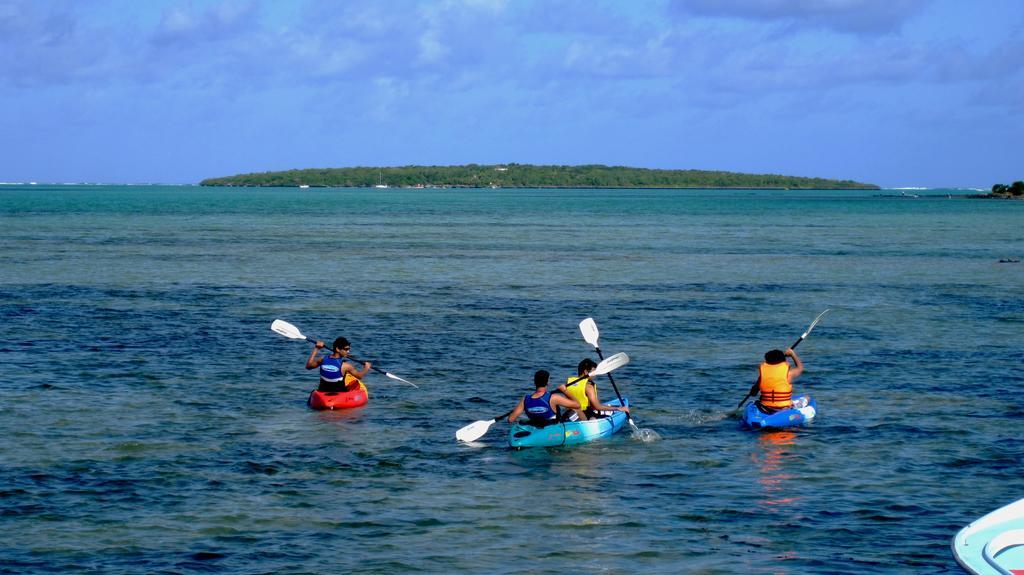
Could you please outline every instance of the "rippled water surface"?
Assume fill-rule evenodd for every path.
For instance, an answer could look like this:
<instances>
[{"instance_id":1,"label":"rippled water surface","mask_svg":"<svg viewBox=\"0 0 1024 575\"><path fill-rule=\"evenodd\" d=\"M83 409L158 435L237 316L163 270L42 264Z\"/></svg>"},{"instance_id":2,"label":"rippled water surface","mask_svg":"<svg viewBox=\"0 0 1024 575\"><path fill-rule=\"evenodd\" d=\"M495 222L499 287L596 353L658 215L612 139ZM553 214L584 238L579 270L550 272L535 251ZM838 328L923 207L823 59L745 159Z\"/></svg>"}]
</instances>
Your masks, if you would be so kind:
<instances>
[{"instance_id":1,"label":"rippled water surface","mask_svg":"<svg viewBox=\"0 0 1024 575\"><path fill-rule=\"evenodd\" d=\"M205 573L839 573L958 572L948 541L963 524L1024 494L1022 433L1024 264L998 261L1023 256L1024 202L982 201L936 193L909 200L891 192L528 190L324 190L0 186L0 463L0 572ZM588 315L597 320L603 352L631 355L614 380L635 405L635 420L662 438L647 444L625 434L571 450L507 450L503 422L475 445L456 444L456 429L511 409L539 367L566 378L581 358L593 355L576 327ZM833 310L798 349L808 367L796 390L814 393L821 411L813 425L791 432L749 433L727 414L750 388L762 352L791 344L825 307ZM315 338L349 337L355 354L420 385L418 390L375 374L366 378L372 401L360 410L321 413L304 406L317 376L302 368L311 346L270 332L273 319L284 318ZM604 400L614 395L605 379L598 384Z\"/></svg>"}]
</instances>

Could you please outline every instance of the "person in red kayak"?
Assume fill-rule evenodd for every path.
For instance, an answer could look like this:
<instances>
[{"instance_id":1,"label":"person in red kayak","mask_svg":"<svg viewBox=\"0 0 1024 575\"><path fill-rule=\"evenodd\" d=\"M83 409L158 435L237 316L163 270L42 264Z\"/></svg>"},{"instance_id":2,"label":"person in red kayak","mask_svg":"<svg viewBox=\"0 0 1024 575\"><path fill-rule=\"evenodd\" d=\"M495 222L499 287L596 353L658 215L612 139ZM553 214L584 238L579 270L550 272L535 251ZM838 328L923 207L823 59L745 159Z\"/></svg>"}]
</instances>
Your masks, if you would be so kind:
<instances>
[{"instance_id":1,"label":"person in red kayak","mask_svg":"<svg viewBox=\"0 0 1024 575\"><path fill-rule=\"evenodd\" d=\"M777 349L767 352L764 357L764 361L759 367L758 378L747 396L753 396L759 393L760 397L755 404L764 412L771 413L792 407L792 383L802 374L803 364L794 350L790 348L784 352ZM791 369L786 357L792 357L794 364Z\"/></svg>"},{"instance_id":2,"label":"person in red kayak","mask_svg":"<svg viewBox=\"0 0 1024 575\"><path fill-rule=\"evenodd\" d=\"M344 362L351 348L350 342L345 337L338 337L333 343L333 352L326 356L320 356L318 352L326 346L322 341L317 341L306 363L306 369L312 369L319 368L320 382L317 390L323 392L339 392L347 390L345 379L346 373L359 380L366 376L371 367L371 362L363 362L363 370L357 370L355 366Z\"/></svg>"},{"instance_id":3,"label":"person in red kayak","mask_svg":"<svg viewBox=\"0 0 1024 575\"><path fill-rule=\"evenodd\" d=\"M561 394L553 394L547 390L550 374L545 370L538 370L534 376L535 392L527 395L520 399L517 405L508 416L508 423L514 423L524 412L529 419L529 424L538 427L543 427L561 420L559 412L560 408L574 410L580 407L578 402Z\"/></svg>"}]
</instances>

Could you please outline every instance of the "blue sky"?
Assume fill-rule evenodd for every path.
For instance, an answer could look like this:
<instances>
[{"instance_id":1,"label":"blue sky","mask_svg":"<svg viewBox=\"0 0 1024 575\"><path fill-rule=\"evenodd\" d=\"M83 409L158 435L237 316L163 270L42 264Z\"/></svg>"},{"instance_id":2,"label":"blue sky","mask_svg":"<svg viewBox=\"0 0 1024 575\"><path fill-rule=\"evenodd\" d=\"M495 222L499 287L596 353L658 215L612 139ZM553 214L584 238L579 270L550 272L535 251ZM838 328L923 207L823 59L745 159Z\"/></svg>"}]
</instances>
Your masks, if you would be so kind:
<instances>
[{"instance_id":1,"label":"blue sky","mask_svg":"<svg viewBox=\"0 0 1024 575\"><path fill-rule=\"evenodd\" d=\"M659 168L708 169L854 179L889 186L986 186L1024 178L1024 3L1020 0L566 0L309 1L188 0L92 0L84 1L0 0L0 181L195 182L205 177L290 168L469 163L602 164Z\"/></svg>"}]
</instances>

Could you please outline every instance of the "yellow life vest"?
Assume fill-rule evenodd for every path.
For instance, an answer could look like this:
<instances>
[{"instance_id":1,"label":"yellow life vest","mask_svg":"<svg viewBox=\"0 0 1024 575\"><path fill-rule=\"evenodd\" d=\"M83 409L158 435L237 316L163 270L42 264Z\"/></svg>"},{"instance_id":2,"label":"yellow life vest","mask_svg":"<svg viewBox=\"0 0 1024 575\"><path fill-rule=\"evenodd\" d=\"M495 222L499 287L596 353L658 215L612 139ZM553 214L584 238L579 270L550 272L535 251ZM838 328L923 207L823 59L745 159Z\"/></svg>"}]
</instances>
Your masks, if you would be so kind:
<instances>
[{"instance_id":1,"label":"yellow life vest","mask_svg":"<svg viewBox=\"0 0 1024 575\"><path fill-rule=\"evenodd\" d=\"M586 389L587 379L583 379L571 384L569 384L580 377L578 376L577 376L567 378L566 389L569 396L579 402L580 406L579 410L585 410L589 405L589 400L586 394Z\"/></svg>"},{"instance_id":2,"label":"yellow life vest","mask_svg":"<svg viewBox=\"0 0 1024 575\"><path fill-rule=\"evenodd\" d=\"M354 376L350 373L346 373L344 378L345 386L347 391L354 391L357 389L361 389L365 392L367 389L363 382Z\"/></svg>"},{"instance_id":3,"label":"yellow life vest","mask_svg":"<svg viewBox=\"0 0 1024 575\"><path fill-rule=\"evenodd\" d=\"M792 406L792 386L789 380L789 365L787 361L777 364L761 363L760 368L760 403L766 407L778 409L785 409Z\"/></svg>"}]
</instances>

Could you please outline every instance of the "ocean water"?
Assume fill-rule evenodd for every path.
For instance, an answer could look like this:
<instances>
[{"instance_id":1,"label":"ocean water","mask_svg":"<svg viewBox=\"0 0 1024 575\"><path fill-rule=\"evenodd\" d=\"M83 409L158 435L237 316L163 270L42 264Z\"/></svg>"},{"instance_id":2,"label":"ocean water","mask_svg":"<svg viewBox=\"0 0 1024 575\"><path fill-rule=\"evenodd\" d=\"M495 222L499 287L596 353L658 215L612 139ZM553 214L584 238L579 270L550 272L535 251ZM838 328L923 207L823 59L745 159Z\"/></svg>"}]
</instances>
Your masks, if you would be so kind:
<instances>
[{"instance_id":1,"label":"ocean water","mask_svg":"<svg viewBox=\"0 0 1024 575\"><path fill-rule=\"evenodd\" d=\"M892 191L202 189L194 187L1 186L0 196L0 459L0 573L166 573L959 573L948 543L963 524L1024 495L1021 393L1024 389L1024 264L998 261L1023 256L1024 202L973 200L942 190L907 199ZM644 444L627 434L569 450L508 450L504 422L472 446L455 442L457 428L507 411L530 386L536 368L567 378L582 357L595 357L576 327L585 316L596 319L604 353L627 352L632 360L613 374L640 427L656 430L661 440ZM746 433L728 413L746 394L764 350L790 345L825 308L832 310L798 350L807 365L796 391L815 394L820 413L812 425L790 432ZM420 385L419 390L375 374L367 376L370 404L348 412L312 412L304 404L317 376L303 367L311 347L269 331L278 317L325 341L345 334L355 354ZM607 380L600 380L601 399L615 397Z\"/></svg>"}]
</instances>

